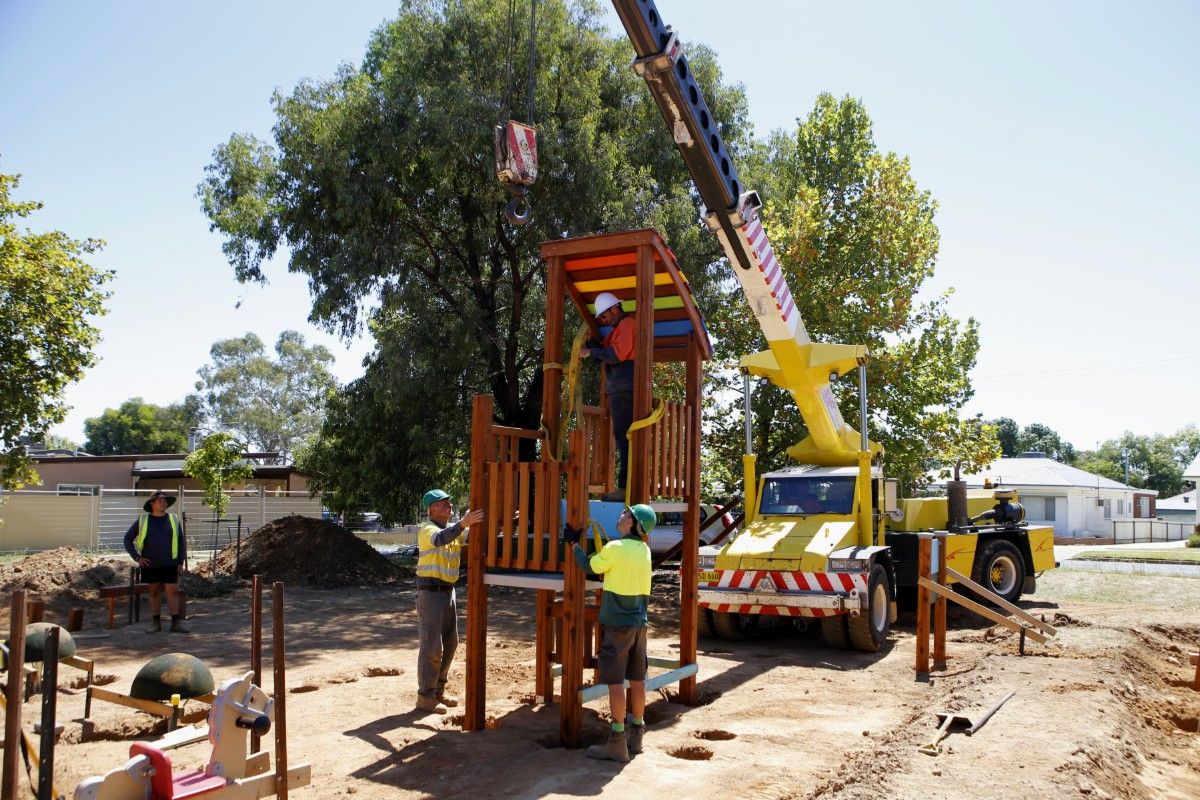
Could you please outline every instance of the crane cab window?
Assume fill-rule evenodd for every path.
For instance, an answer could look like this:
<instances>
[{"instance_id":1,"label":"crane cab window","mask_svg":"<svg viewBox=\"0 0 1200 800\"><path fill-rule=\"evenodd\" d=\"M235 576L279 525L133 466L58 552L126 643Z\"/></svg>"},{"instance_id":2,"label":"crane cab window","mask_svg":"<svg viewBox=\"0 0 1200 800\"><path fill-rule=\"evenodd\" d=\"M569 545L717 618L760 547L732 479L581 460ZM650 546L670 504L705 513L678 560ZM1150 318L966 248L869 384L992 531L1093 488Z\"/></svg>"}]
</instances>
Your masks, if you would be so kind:
<instances>
[{"instance_id":1,"label":"crane cab window","mask_svg":"<svg viewBox=\"0 0 1200 800\"><path fill-rule=\"evenodd\" d=\"M852 514L855 480L853 476L806 476L768 478L764 480L760 504L760 514L772 515Z\"/></svg>"}]
</instances>

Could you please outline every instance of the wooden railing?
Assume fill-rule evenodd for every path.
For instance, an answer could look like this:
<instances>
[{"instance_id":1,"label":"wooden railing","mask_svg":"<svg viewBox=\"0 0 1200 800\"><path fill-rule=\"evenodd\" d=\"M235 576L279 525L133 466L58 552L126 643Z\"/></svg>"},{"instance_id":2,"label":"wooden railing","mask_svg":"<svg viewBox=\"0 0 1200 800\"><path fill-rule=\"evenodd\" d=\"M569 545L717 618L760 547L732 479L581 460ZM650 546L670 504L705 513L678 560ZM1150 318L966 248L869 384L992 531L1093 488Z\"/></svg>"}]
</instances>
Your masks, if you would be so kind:
<instances>
[{"instance_id":1,"label":"wooden railing","mask_svg":"<svg viewBox=\"0 0 1200 800\"><path fill-rule=\"evenodd\" d=\"M682 403L665 401L665 409L662 417L650 429L650 442L647 460L649 472L649 490L652 497L684 497L686 492L686 467L688 406Z\"/></svg>"},{"instance_id":2,"label":"wooden railing","mask_svg":"<svg viewBox=\"0 0 1200 800\"><path fill-rule=\"evenodd\" d=\"M489 462L487 469L489 504L485 516L486 540L488 544L486 563L489 568L535 571L560 571L564 552L559 533L562 527L561 504L565 466L562 462L505 462Z\"/></svg>"},{"instance_id":3,"label":"wooden railing","mask_svg":"<svg viewBox=\"0 0 1200 800\"><path fill-rule=\"evenodd\" d=\"M604 493L612 488L614 465L614 451L610 420L607 410L603 407L582 405L579 409L578 422L584 432L585 447L588 453L588 461L589 469L586 478L589 493Z\"/></svg>"}]
</instances>

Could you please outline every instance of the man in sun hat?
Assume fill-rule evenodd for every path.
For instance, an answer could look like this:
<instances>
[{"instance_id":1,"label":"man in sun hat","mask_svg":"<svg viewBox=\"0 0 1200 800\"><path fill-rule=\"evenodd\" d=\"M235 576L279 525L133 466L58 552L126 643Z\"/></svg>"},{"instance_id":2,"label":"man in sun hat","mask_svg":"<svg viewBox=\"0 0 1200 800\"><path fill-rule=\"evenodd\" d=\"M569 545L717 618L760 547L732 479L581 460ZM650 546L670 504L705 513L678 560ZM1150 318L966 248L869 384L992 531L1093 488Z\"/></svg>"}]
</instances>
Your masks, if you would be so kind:
<instances>
[{"instance_id":1,"label":"man in sun hat","mask_svg":"<svg viewBox=\"0 0 1200 800\"><path fill-rule=\"evenodd\" d=\"M459 578L463 532L483 519L483 510L468 511L458 522L450 523L453 507L449 494L442 489L432 489L423 494L422 505L429 517L418 531L418 560L416 574L419 639L417 709L440 714L447 714L448 707L457 706L459 701L445 691L451 663L458 644L458 624L454 585Z\"/></svg>"},{"instance_id":2,"label":"man in sun hat","mask_svg":"<svg viewBox=\"0 0 1200 800\"><path fill-rule=\"evenodd\" d=\"M648 618L647 610L651 587L651 552L646 540L657 523L656 513L649 505L638 504L625 507L616 524L620 538L611 540L589 558L580 542L582 532L568 527L563 530L563 538L571 544L574 558L582 570L603 576L603 592L599 614L601 629L601 646L598 657L600 682L607 685L612 722L610 732L604 744L590 746L586 754L591 758L628 762L631 754L641 753L644 730L645 680L648 664L646 647ZM627 679L629 683L628 696L623 685Z\"/></svg>"},{"instance_id":3,"label":"man in sun hat","mask_svg":"<svg viewBox=\"0 0 1200 800\"><path fill-rule=\"evenodd\" d=\"M165 590L171 617L170 631L187 633L180 619L180 601L177 584L180 568L186 561L186 535L178 517L166 511L177 499L158 489L144 502L143 509L146 514L139 517L125 533L124 547L141 569L141 581L148 584L149 602L152 622L148 632L161 632L161 594Z\"/></svg>"}]
</instances>

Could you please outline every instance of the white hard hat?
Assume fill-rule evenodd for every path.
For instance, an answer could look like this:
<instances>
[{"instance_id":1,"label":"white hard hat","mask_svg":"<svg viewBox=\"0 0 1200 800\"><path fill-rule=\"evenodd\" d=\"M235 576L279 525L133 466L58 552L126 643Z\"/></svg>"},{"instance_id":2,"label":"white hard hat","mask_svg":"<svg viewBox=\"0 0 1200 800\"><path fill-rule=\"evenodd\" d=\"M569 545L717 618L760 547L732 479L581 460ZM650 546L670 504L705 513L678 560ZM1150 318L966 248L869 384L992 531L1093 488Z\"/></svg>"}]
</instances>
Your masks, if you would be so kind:
<instances>
[{"instance_id":1,"label":"white hard hat","mask_svg":"<svg viewBox=\"0 0 1200 800\"><path fill-rule=\"evenodd\" d=\"M595 316L598 317L614 306L619 306L621 302L616 296L609 292L602 292L595 298Z\"/></svg>"}]
</instances>

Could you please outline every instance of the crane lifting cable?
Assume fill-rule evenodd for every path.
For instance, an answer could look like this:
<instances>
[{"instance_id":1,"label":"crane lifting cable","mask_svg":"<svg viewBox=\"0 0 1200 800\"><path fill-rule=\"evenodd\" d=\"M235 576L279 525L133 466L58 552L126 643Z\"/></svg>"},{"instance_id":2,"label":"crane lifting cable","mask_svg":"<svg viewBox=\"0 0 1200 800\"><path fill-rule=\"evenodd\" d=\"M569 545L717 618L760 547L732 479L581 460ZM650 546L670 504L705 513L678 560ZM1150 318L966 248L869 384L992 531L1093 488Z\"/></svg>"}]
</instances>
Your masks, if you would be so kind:
<instances>
[{"instance_id":1,"label":"crane lifting cable","mask_svg":"<svg viewBox=\"0 0 1200 800\"><path fill-rule=\"evenodd\" d=\"M505 216L513 225L524 225L529 221L531 212L527 197L529 188L537 179L537 134L533 114L535 82L536 34L537 0L531 0L529 32L529 54L526 122L519 122L510 118L510 107L513 90L513 68L516 34L516 0L509 0L508 49L506 64L506 87L499 121L494 130L495 155L497 176L508 189L512 198L505 207Z\"/></svg>"}]
</instances>

